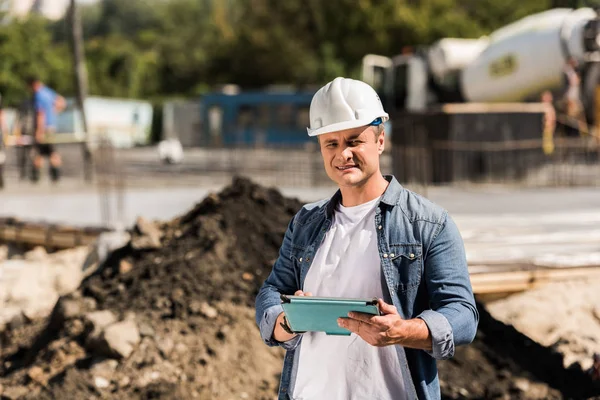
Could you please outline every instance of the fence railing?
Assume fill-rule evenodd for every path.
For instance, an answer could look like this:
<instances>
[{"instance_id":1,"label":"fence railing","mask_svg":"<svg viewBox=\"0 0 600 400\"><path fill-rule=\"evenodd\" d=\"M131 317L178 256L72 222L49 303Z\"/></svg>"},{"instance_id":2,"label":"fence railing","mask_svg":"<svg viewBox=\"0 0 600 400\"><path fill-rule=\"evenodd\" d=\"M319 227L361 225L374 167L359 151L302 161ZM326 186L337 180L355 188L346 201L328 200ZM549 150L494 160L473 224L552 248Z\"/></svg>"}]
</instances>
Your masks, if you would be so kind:
<instances>
[{"instance_id":1,"label":"fence railing","mask_svg":"<svg viewBox=\"0 0 600 400\"><path fill-rule=\"evenodd\" d=\"M477 143L439 140L417 146L396 146L392 152L394 174L402 181L426 186L440 184L513 184L531 186L600 186L600 145L592 136L581 138L559 138L554 140L551 148L546 147L542 139L515 140L502 142L481 142Z\"/></svg>"},{"instance_id":2,"label":"fence railing","mask_svg":"<svg viewBox=\"0 0 600 400\"><path fill-rule=\"evenodd\" d=\"M571 186L575 185L600 186L600 147L593 137L581 138L556 138L550 152L541 140L472 143L457 141L442 141L420 142L416 140L414 145L395 145L384 152L380 160L382 172L394 174L407 187L417 187L421 193L429 185L486 184L511 184L533 186ZM184 161L180 164L162 164L155 147L141 147L129 149L109 149L105 142L94 151L95 181L102 187L112 186L111 179L118 179L117 186L130 188L151 185L192 186L229 183L233 175L244 175L264 185L294 187L318 187L335 185L326 174L321 155L316 143L302 146L263 145L259 146L235 146L216 148L184 148ZM56 145L64 160L64 177L83 180L81 148L75 145ZM14 148L7 151L5 174L12 178L12 183L27 179L19 166L27 153Z\"/></svg>"}]
</instances>

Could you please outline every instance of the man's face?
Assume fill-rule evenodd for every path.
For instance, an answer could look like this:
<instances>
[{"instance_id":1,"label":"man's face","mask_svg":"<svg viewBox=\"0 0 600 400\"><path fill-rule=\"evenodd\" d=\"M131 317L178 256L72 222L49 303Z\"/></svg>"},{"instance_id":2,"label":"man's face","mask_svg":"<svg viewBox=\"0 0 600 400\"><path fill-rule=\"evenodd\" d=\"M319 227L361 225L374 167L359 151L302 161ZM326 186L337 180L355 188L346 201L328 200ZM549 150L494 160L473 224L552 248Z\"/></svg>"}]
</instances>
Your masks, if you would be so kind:
<instances>
[{"instance_id":1,"label":"man's face","mask_svg":"<svg viewBox=\"0 0 600 400\"><path fill-rule=\"evenodd\" d=\"M378 134L377 127L367 126L324 134L319 136L319 142L326 172L329 177L341 187L359 187L364 185L375 173L379 173L379 157L384 149L384 133Z\"/></svg>"}]
</instances>

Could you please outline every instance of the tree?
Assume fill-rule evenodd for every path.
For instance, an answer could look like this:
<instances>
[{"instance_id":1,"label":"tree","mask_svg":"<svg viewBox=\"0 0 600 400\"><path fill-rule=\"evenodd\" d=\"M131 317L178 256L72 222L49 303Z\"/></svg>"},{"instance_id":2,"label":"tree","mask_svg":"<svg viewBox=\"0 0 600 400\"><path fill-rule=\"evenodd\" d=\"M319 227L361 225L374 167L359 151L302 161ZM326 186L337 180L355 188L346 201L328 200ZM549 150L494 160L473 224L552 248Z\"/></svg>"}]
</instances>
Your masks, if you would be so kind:
<instances>
[{"instance_id":1,"label":"tree","mask_svg":"<svg viewBox=\"0 0 600 400\"><path fill-rule=\"evenodd\" d=\"M0 57L2 64L0 71L0 91L3 95L3 100L10 105L15 105L28 96L26 81L27 76L36 75L60 92L68 95L73 93L72 76L69 51L66 43L52 44L47 22L39 17L31 17L24 20L16 19L5 25L0 26Z\"/></svg>"}]
</instances>

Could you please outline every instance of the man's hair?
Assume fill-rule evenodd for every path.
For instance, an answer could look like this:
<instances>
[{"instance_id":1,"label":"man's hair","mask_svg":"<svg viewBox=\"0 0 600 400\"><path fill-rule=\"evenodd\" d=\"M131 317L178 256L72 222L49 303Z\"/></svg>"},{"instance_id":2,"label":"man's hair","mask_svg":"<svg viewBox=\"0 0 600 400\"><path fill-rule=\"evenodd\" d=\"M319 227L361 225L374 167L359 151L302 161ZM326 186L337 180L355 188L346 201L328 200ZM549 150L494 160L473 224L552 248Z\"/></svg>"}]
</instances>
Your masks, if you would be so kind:
<instances>
[{"instance_id":1,"label":"man's hair","mask_svg":"<svg viewBox=\"0 0 600 400\"><path fill-rule=\"evenodd\" d=\"M36 82L40 81L39 77L36 75L29 75L28 77L27 75L26 81L28 85L31 85Z\"/></svg>"}]
</instances>

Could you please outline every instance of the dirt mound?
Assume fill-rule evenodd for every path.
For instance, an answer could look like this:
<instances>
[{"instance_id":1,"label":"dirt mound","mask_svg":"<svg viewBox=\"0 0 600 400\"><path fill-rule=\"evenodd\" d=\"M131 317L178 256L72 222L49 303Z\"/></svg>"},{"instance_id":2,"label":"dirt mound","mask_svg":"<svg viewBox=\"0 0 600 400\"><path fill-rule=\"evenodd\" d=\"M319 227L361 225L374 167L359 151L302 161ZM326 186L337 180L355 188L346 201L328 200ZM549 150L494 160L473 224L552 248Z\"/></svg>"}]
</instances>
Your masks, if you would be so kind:
<instances>
[{"instance_id":1,"label":"dirt mound","mask_svg":"<svg viewBox=\"0 0 600 400\"><path fill-rule=\"evenodd\" d=\"M260 187L244 179L236 179L219 194L210 195L185 215L168 222L155 224L139 219L129 244L111 255L100 272L84 281L78 292L61 298L48 321L33 321L18 328L4 332L0 338L0 398L65 399L75 398L98 399L271 399L275 398L284 351L264 346L255 325L253 304L256 292L270 271L290 219L302 204L285 198L277 191ZM587 396L591 392L589 379L579 370L572 373L561 368L562 359L550 350L534 343L510 327L498 323L483 310L481 328L474 345L459 349L454 360L440 363L440 377L444 398L555 398Z\"/></svg>"},{"instance_id":2,"label":"dirt mound","mask_svg":"<svg viewBox=\"0 0 600 400\"><path fill-rule=\"evenodd\" d=\"M489 303L488 308L494 317L499 320L513 325L520 331L535 341L547 347L552 347L564 355L565 368L575 363L579 363L585 370L592 366L592 358L594 353L600 353L600 289L600 280L588 278L583 280L555 283L533 289L523 293Z\"/></svg>"},{"instance_id":3,"label":"dirt mound","mask_svg":"<svg viewBox=\"0 0 600 400\"><path fill-rule=\"evenodd\" d=\"M271 269L290 219L302 206L297 200L285 198L277 190L264 188L237 177L231 185L218 194L211 194L186 214L169 222L156 224L139 219L129 244L111 255L100 272L84 281L76 294L61 298L46 326L6 332L0 374L10 375L2 384L10 390L27 385L34 398L105 398L156 398L272 398L276 391L283 353L281 349L268 349L262 342L255 326L253 306L256 293ZM132 343L111 342L110 330L117 330L120 337L132 337ZM106 360L119 359L116 365Z\"/></svg>"},{"instance_id":4,"label":"dirt mound","mask_svg":"<svg viewBox=\"0 0 600 400\"><path fill-rule=\"evenodd\" d=\"M83 293L96 299L102 308L140 310L146 311L151 308L167 316L183 318L189 314L190 308L198 307L201 302L226 301L253 306L256 293L270 271L290 219L303 205L296 200L285 198L277 190L264 188L238 177L231 185L218 194L211 194L184 216L158 226L160 241L154 248L135 249L143 229L151 231L152 227L138 229L130 245L113 256L102 273L87 280L83 285ZM135 266L125 274L120 273L128 265Z\"/></svg>"},{"instance_id":5,"label":"dirt mound","mask_svg":"<svg viewBox=\"0 0 600 400\"><path fill-rule=\"evenodd\" d=\"M477 304L480 315L479 329L472 345L457 348L454 358L438 363L443 397L447 399L576 399L600 398L600 382L594 382L586 372L576 365L568 369L563 368L563 355L550 348L540 345L518 331L514 327L495 320L482 304Z\"/></svg>"}]
</instances>

